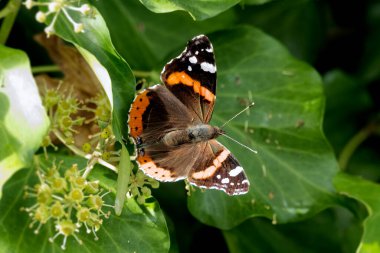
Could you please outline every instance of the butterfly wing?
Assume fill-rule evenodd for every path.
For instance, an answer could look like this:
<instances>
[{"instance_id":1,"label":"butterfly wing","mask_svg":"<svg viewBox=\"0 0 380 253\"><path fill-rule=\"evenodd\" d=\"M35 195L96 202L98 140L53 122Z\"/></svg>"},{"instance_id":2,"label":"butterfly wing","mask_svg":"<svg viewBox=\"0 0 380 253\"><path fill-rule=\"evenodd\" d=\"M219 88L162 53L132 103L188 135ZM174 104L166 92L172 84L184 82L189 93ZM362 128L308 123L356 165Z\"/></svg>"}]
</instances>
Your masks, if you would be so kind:
<instances>
[{"instance_id":1,"label":"butterfly wing","mask_svg":"<svg viewBox=\"0 0 380 253\"><path fill-rule=\"evenodd\" d=\"M189 41L185 50L179 56L168 63L164 68L161 74L161 80L172 93L194 114L201 119L203 123L208 123L211 118L215 101L216 83L216 69L214 53L212 44L206 36L200 35Z\"/></svg>"},{"instance_id":2,"label":"butterfly wing","mask_svg":"<svg viewBox=\"0 0 380 253\"><path fill-rule=\"evenodd\" d=\"M206 142L204 150L201 156L199 156L188 176L188 179L190 183L199 187L223 190L225 192L230 195L246 194L249 190L249 182L244 170L237 160L227 148L215 140Z\"/></svg>"},{"instance_id":3,"label":"butterfly wing","mask_svg":"<svg viewBox=\"0 0 380 253\"><path fill-rule=\"evenodd\" d=\"M173 131L186 129L194 121L194 117L184 105L165 87L161 85L157 85L139 92L132 104L129 114L129 119L128 123L130 135L133 139L136 145L136 149L137 161L141 169L148 175L160 181L175 181L186 177L194 161L193 155L199 155L199 145L187 144L171 147L163 144L161 140L168 133Z\"/></svg>"},{"instance_id":4,"label":"butterfly wing","mask_svg":"<svg viewBox=\"0 0 380 253\"><path fill-rule=\"evenodd\" d=\"M138 149L138 154L137 161L141 170L149 176L159 181L175 181L185 179L189 173L195 161L194 157L201 156L201 151L204 150L205 143L199 143L197 144L186 144L178 146L170 147L160 144L151 145Z\"/></svg>"},{"instance_id":5,"label":"butterfly wing","mask_svg":"<svg viewBox=\"0 0 380 253\"><path fill-rule=\"evenodd\" d=\"M161 85L156 85L146 89L138 94L132 104L129 114L128 124L130 135L134 140L137 146L146 145L157 142L167 133L175 130L187 128L193 120L193 117L188 110L171 92Z\"/></svg>"}]
</instances>

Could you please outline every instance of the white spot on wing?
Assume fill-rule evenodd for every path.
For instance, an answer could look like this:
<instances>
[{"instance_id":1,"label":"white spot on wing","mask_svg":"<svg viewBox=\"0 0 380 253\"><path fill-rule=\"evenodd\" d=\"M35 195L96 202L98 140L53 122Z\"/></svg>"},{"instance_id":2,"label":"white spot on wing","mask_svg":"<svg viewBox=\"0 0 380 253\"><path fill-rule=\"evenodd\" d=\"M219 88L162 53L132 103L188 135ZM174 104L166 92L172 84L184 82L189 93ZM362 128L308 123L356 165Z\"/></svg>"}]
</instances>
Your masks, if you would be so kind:
<instances>
[{"instance_id":1,"label":"white spot on wing","mask_svg":"<svg viewBox=\"0 0 380 253\"><path fill-rule=\"evenodd\" d=\"M206 48L206 51L210 53L214 52L213 51L213 49L211 48Z\"/></svg>"},{"instance_id":2,"label":"white spot on wing","mask_svg":"<svg viewBox=\"0 0 380 253\"><path fill-rule=\"evenodd\" d=\"M216 68L215 65L211 64L207 62L202 62L201 65L201 69L207 72L214 73L216 72Z\"/></svg>"},{"instance_id":3,"label":"white spot on wing","mask_svg":"<svg viewBox=\"0 0 380 253\"><path fill-rule=\"evenodd\" d=\"M197 63L197 58L194 56L193 56L189 58L190 63L194 64Z\"/></svg>"},{"instance_id":4,"label":"white spot on wing","mask_svg":"<svg viewBox=\"0 0 380 253\"><path fill-rule=\"evenodd\" d=\"M241 173L243 170L244 169L240 166L237 166L237 167L229 172L229 175L232 177L234 177Z\"/></svg>"},{"instance_id":5,"label":"white spot on wing","mask_svg":"<svg viewBox=\"0 0 380 253\"><path fill-rule=\"evenodd\" d=\"M198 55L199 53L198 49L195 53L195 55Z\"/></svg>"},{"instance_id":6,"label":"white spot on wing","mask_svg":"<svg viewBox=\"0 0 380 253\"><path fill-rule=\"evenodd\" d=\"M228 179L230 178L225 178L221 180L221 183L226 184L228 184L230 180Z\"/></svg>"},{"instance_id":7,"label":"white spot on wing","mask_svg":"<svg viewBox=\"0 0 380 253\"><path fill-rule=\"evenodd\" d=\"M188 66L188 71L192 71L192 67L190 66Z\"/></svg>"},{"instance_id":8,"label":"white spot on wing","mask_svg":"<svg viewBox=\"0 0 380 253\"><path fill-rule=\"evenodd\" d=\"M218 180L219 179L222 177L219 175L216 176Z\"/></svg>"}]
</instances>

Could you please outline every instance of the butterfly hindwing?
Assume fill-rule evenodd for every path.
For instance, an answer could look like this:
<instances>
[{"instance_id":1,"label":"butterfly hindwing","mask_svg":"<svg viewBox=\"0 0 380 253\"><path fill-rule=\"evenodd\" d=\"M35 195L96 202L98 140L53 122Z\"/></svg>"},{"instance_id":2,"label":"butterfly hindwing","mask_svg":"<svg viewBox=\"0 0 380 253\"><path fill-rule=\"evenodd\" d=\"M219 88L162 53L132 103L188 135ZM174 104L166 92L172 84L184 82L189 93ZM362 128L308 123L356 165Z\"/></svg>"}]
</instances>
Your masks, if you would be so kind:
<instances>
[{"instance_id":1,"label":"butterfly hindwing","mask_svg":"<svg viewBox=\"0 0 380 253\"><path fill-rule=\"evenodd\" d=\"M212 44L206 36L200 35L189 41L186 48L182 54L168 63L164 68L161 74L161 80L172 93L194 114L201 118L203 122L207 123L210 121L216 97L216 69L214 53Z\"/></svg>"},{"instance_id":2,"label":"butterfly hindwing","mask_svg":"<svg viewBox=\"0 0 380 253\"><path fill-rule=\"evenodd\" d=\"M208 141L202 154L193 165L193 168L188 175L188 179L190 183L199 187L222 190L231 195L238 195L247 193L249 189L249 182L243 168L229 150L221 144L215 140Z\"/></svg>"}]
</instances>

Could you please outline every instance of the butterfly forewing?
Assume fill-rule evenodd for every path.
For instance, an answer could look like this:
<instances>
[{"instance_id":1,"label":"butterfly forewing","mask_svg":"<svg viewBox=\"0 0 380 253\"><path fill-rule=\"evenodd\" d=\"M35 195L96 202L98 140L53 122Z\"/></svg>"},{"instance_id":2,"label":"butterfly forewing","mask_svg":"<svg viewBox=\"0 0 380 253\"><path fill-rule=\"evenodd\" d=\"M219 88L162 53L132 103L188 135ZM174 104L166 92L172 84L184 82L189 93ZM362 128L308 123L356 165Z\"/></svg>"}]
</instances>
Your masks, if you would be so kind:
<instances>
[{"instance_id":1,"label":"butterfly forewing","mask_svg":"<svg viewBox=\"0 0 380 253\"><path fill-rule=\"evenodd\" d=\"M161 74L161 79L166 86L190 111L202 119L203 122L207 123L210 121L215 101L216 85L216 69L214 53L212 44L206 36L200 35L189 41L187 47L179 56L168 63L164 68Z\"/></svg>"}]
</instances>

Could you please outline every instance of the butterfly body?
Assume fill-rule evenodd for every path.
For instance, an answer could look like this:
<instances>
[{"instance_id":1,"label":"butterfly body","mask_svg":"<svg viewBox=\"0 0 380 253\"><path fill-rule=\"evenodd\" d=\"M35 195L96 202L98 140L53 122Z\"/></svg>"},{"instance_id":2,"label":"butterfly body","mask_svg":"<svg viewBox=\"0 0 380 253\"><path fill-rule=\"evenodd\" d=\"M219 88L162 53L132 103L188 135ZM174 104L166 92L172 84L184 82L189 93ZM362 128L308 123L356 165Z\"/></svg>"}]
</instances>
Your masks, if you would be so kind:
<instances>
[{"instance_id":1,"label":"butterfly body","mask_svg":"<svg viewBox=\"0 0 380 253\"><path fill-rule=\"evenodd\" d=\"M181 130L177 130L167 133L162 139L165 145L172 146L176 146L186 144L202 142L211 140L217 138L223 132L219 128L206 124L199 124L197 125L191 126L185 129Z\"/></svg>"},{"instance_id":2,"label":"butterfly body","mask_svg":"<svg viewBox=\"0 0 380 253\"><path fill-rule=\"evenodd\" d=\"M174 181L186 179L192 184L201 187L222 190L230 195L243 194L249 190L249 182L242 167L230 151L217 141L215 139L225 132L221 129L209 124L212 114L216 97L216 68L213 48L208 38L202 34L191 40L182 54L168 63L161 74L161 78L164 85L155 85L144 90L137 95L130 110L128 123L131 137L136 145L137 162L145 174L160 181Z\"/></svg>"}]
</instances>

